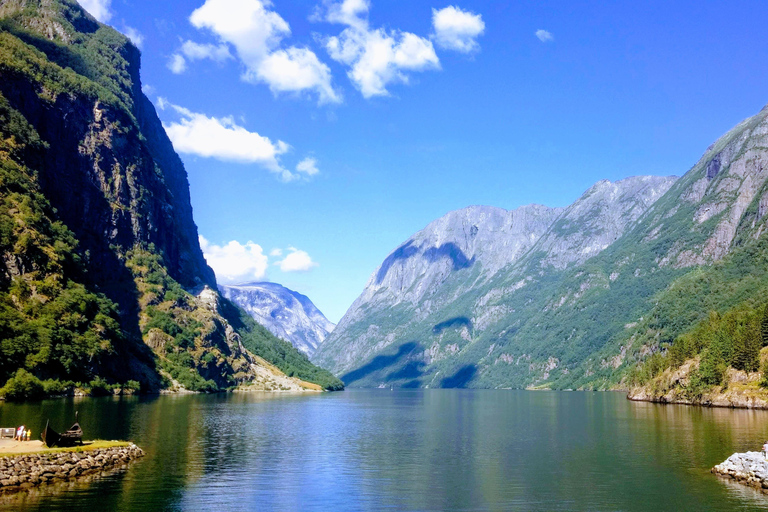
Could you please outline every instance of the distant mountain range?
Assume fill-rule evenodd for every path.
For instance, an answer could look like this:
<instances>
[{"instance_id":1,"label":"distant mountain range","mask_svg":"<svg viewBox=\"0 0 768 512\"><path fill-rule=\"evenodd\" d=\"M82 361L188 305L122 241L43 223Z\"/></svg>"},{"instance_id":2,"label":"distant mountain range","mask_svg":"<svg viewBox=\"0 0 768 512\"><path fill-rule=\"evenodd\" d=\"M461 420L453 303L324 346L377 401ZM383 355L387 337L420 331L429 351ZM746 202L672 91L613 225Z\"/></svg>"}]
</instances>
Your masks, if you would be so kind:
<instances>
[{"instance_id":1,"label":"distant mountain range","mask_svg":"<svg viewBox=\"0 0 768 512\"><path fill-rule=\"evenodd\" d=\"M374 271L362 293L313 357L313 361L331 369L351 386L616 388L626 386L624 380L640 359L663 348L714 309L725 310L754 293L742 279L710 296L693 298L675 296L680 285L694 279L698 271L762 243L765 236L768 207L768 112L767 108L722 136L683 177L636 176L616 182L600 181L564 210L531 204L512 211L476 206L448 213L405 241ZM684 304L685 313L673 314L657 306L675 302Z\"/></svg>"},{"instance_id":2,"label":"distant mountain range","mask_svg":"<svg viewBox=\"0 0 768 512\"><path fill-rule=\"evenodd\" d=\"M259 323L264 326L274 335L289 342L295 347L309 356L313 354L335 326L319 310L308 297L276 283L266 282L254 282L238 285L218 285L222 295L242 308Z\"/></svg>"}]
</instances>

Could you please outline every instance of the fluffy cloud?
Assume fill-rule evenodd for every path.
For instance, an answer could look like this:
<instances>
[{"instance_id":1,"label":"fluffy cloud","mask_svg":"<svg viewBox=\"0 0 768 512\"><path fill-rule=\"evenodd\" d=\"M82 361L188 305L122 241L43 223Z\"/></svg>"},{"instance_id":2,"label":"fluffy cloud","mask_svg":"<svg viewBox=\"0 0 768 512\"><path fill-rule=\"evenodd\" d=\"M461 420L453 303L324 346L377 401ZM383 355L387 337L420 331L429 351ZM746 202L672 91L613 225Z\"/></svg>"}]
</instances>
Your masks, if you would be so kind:
<instances>
[{"instance_id":1,"label":"fluffy cloud","mask_svg":"<svg viewBox=\"0 0 768 512\"><path fill-rule=\"evenodd\" d=\"M182 55L178 54L173 54L170 58L167 64L168 69L175 74L179 74L183 73L186 69L187 65L186 60Z\"/></svg>"},{"instance_id":2,"label":"fluffy cloud","mask_svg":"<svg viewBox=\"0 0 768 512\"><path fill-rule=\"evenodd\" d=\"M274 142L268 138L238 125L232 116L220 118L212 117L172 104L163 98L158 98L157 105L162 111L169 108L178 114L179 120L163 125L177 152L232 162L248 164L257 164L277 174L283 182L306 181L319 172L315 158L307 157L298 163L295 173L284 167L280 161L280 157L291 149L290 145L282 141Z\"/></svg>"},{"instance_id":3,"label":"fluffy cloud","mask_svg":"<svg viewBox=\"0 0 768 512\"><path fill-rule=\"evenodd\" d=\"M485 25L481 15L466 11L454 6L449 6L439 10L433 9L433 17L434 39L438 46L442 48L467 53L478 50L480 46L475 39L484 33Z\"/></svg>"},{"instance_id":4,"label":"fluffy cloud","mask_svg":"<svg viewBox=\"0 0 768 512\"><path fill-rule=\"evenodd\" d=\"M144 39L144 36L136 29L132 27L128 26L124 26L123 32L132 42L137 48L142 48Z\"/></svg>"},{"instance_id":5,"label":"fluffy cloud","mask_svg":"<svg viewBox=\"0 0 768 512\"><path fill-rule=\"evenodd\" d=\"M169 103L160 97L157 105L162 109L169 107L179 114L180 120L164 125L168 135L177 151L198 156L242 163L255 163L282 175L287 173L289 178L293 174L283 168L279 161L279 156L287 152L291 146L282 141L273 142L268 138L239 126L231 116L222 118L209 117Z\"/></svg>"},{"instance_id":6,"label":"fluffy cloud","mask_svg":"<svg viewBox=\"0 0 768 512\"><path fill-rule=\"evenodd\" d=\"M211 44L201 44L188 40L183 43L180 52L187 58L191 60L198 60L209 59L220 63L233 58L228 46L224 44L215 45Z\"/></svg>"},{"instance_id":7,"label":"fluffy cloud","mask_svg":"<svg viewBox=\"0 0 768 512\"><path fill-rule=\"evenodd\" d=\"M236 283L254 279L259 280L264 278L268 265L268 257L264 254L261 246L250 241L243 245L234 240L222 246L212 244L201 235L199 239L201 248L208 263L215 271L218 281L222 283Z\"/></svg>"},{"instance_id":8,"label":"fluffy cloud","mask_svg":"<svg viewBox=\"0 0 768 512\"><path fill-rule=\"evenodd\" d=\"M297 92L314 89L318 94L320 103L337 102L341 100L331 85L331 73L328 66L319 61L315 53L307 49L292 47L285 50L278 50L266 56L259 64L256 70L246 74L246 79L250 81L262 81L268 84L272 93L287 92Z\"/></svg>"},{"instance_id":9,"label":"fluffy cloud","mask_svg":"<svg viewBox=\"0 0 768 512\"><path fill-rule=\"evenodd\" d=\"M283 272L306 272L319 265L313 261L308 253L293 247L288 248L289 253L285 257L285 258L275 263Z\"/></svg>"},{"instance_id":10,"label":"fluffy cloud","mask_svg":"<svg viewBox=\"0 0 768 512\"><path fill-rule=\"evenodd\" d=\"M277 13L269 9L272 5L269 0L206 0L204 4L192 13L189 20L195 28L211 30L222 42L233 45L239 58L245 67L244 80L267 83L273 93L311 91L317 95L319 103L336 103L341 101L341 97L333 88L330 70L327 65L323 64L311 50L292 46L281 50L280 45L283 39L291 34L289 24Z\"/></svg>"},{"instance_id":11,"label":"fluffy cloud","mask_svg":"<svg viewBox=\"0 0 768 512\"><path fill-rule=\"evenodd\" d=\"M283 257L283 249L272 249L268 257L261 246L251 241L244 244L234 240L222 245L214 245L200 234L199 243L206 260L216 273L217 281L224 284L240 283L250 280L259 280L264 279L270 265L269 256L276 258ZM272 264L278 267L283 272L306 272L318 266L306 251L300 250L294 247L288 247L286 256L281 260L276 261Z\"/></svg>"},{"instance_id":12,"label":"fluffy cloud","mask_svg":"<svg viewBox=\"0 0 768 512\"><path fill-rule=\"evenodd\" d=\"M545 30L541 29L540 29L535 32L536 37L541 41L546 43L554 40L554 38L553 34Z\"/></svg>"},{"instance_id":13,"label":"fluffy cloud","mask_svg":"<svg viewBox=\"0 0 768 512\"><path fill-rule=\"evenodd\" d=\"M187 67L187 61L208 59L220 63L233 58L228 46L224 44L215 45L211 44L201 44L188 40L183 43L179 51L171 56L166 66L175 74L180 74L186 71Z\"/></svg>"},{"instance_id":14,"label":"fluffy cloud","mask_svg":"<svg viewBox=\"0 0 768 512\"><path fill-rule=\"evenodd\" d=\"M80 5L100 22L106 23L111 19L113 14L111 10L111 0L79 0Z\"/></svg>"},{"instance_id":15,"label":"fluffy cloud","mask_svg":"<svg viewBox=\"0 0 768 512\"><path fill-rule=\"evenodd\" d=\"M307 157L298 163L296 167L297 172L306 174L308 176L313 176L319 173L319 169L317 167L317 162L315 158Z\"/></svg>"},{"instance_id":16,"label":"fluffy cloud","mask_svg":"<svg viewBox=\"0 0 768 512\"><path fill-rule=\"evenodd\" d=\"M371 29L367 17L370 4L365 0L346 0L329 4L325 19L329 22L342 24L348 26L338 35L326 39L326 48L331 58L350 67L347 75L366 98L388 94L387 85L396 82L408 83L408 75L403 71L420 71L430 69L439 69L440 64L431 41L411 33L396 30L388 31L382 28Z\"/></svg>"}]
</instances>

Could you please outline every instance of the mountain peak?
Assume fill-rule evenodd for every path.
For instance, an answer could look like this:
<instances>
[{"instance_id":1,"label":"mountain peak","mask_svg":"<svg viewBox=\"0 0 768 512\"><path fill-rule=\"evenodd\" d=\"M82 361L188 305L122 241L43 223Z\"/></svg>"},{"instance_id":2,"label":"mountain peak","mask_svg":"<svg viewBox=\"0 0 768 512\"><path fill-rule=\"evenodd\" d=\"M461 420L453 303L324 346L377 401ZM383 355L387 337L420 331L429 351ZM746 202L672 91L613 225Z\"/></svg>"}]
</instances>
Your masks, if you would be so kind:
<instances>
[{"instance_id":1,"label":"mountain peak","mask_svg":"<svg viewBox=\"0 0 768 512\"><path fill-rule=\"evenodd\" d=\"M335 326L320 311L307 296L272 282L249 282L235 285L219 285L219 289L224 296L242 308L257 321L276 336L289 342L310 357Z\"/></svg>"}]
</instances>

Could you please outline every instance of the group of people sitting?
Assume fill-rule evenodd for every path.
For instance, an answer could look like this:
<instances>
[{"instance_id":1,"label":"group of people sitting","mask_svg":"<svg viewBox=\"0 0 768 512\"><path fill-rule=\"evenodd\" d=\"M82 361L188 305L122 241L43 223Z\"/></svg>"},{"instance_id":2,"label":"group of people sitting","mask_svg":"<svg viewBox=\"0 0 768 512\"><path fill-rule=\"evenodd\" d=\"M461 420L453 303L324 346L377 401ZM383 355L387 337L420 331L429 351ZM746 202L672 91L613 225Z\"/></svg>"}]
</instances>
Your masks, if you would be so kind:
<instances>
[{"instance_id":1,"label":"group of people sitting","mask_svg":"<svg viewBox=\"0 0 768 512\"><path fill-rule=\"evenodd\" d=\"M14 440L19 441L29 441L31 437L31 431L22 425L17 428L16 433Z\"/></svg>"}]
</instances>

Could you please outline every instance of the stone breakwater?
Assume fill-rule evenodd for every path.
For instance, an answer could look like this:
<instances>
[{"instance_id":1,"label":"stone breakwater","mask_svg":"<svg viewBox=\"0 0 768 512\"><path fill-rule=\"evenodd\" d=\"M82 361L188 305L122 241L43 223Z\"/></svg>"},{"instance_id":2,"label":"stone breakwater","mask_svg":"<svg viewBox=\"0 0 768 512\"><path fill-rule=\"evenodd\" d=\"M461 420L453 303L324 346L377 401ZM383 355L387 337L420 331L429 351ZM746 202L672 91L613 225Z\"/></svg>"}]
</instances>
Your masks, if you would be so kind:
<instances>
[{"instance_id":1,"label":"stone breakwater","mask_svg":"<svg viewBox=\"0 0 768 512\"><path fill-rule=\"evenodd\" d=\"M768 461L763 453L759 452L748 452L744 453L735 453L722 463L711 469L712 473L728 477L745 484L753 487L768 490Z\"/></svg>"},{"instance_id":2,"label":"stone breakwater","mask_svg":"<svg viewBox=\"0 0 768 512\"><path fill-rule=\"evenodd\" d=\"M143 456L144 452L136 445L132 444L127 446L105 448L75 452L36 453L0 458L0 493L31 488L43 484L60 482L115 469L126 465L131 461Z\"/></svg>"}]
</instances>

